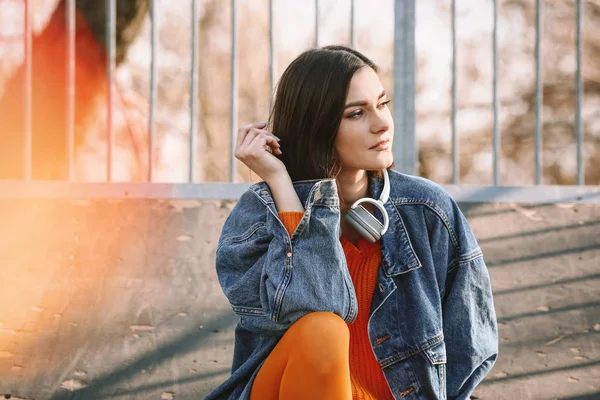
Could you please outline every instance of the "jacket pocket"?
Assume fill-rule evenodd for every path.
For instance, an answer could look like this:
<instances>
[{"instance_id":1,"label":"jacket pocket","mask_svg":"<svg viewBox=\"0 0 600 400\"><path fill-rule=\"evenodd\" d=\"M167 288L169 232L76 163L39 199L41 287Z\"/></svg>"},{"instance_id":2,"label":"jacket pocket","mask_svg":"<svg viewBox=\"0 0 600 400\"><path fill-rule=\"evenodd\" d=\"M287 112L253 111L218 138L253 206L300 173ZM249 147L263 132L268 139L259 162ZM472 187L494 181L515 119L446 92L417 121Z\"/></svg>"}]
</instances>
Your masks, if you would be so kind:
<instances>
[{"instance_id":1,"label":"jacket pocket","mask_svg":"<svg viewBox=\"0 0 600 400\"><path fill-rule=\"evenodd\" d=\"M393 387L391 387L397 399L426 400L446 400L447 396L446 387L446 349L442 334L440 333L414 347L397 354L396 359L387 359L392 363L383 366L386 377Z\"/></svg>"}]
</instances>

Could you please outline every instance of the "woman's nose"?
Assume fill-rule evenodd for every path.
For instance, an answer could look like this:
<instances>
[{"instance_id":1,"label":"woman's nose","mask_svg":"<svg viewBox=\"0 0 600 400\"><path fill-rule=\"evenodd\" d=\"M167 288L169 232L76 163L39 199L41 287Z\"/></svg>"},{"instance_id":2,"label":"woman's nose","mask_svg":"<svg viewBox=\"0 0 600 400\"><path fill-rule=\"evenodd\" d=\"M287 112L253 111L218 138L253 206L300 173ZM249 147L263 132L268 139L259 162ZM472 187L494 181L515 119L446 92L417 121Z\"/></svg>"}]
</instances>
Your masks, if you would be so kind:
<instances>
[{"instance_id":1,"label":"woman's nose","mask_svg":"<svg viewBox=\"0 0 600 400\"><path fill-rule=\"evenodd\" d=\"M381 133L386 131L390 129L391 123L390 119L386 113L382 112L377 112L373 117L371 125L371 132L375 134Z\"/></svg>"}]
</instances>

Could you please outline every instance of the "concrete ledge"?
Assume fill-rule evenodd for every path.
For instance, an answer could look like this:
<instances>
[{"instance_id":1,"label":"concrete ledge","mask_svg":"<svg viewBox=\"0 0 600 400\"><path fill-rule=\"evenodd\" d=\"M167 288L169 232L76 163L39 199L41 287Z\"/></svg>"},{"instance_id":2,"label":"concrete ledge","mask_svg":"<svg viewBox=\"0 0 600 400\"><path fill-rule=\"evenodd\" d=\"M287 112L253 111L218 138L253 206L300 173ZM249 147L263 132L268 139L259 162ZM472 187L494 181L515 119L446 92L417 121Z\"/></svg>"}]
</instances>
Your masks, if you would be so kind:
<instances>
[{"instance_id":1,"label":"concrete ledge","mask_svg":"<svg viewBox=\"0 0 600 400\"><path fill-rule=\"evenodd\" d=\"M201 200L237 200L250 185L245 183L132 183L119 182L105 183L93 183L49 181L0 181L0 198L96 199L178 199ZM515 203L546 204L567 203L600 204L600 186L566 186L550 185L510 186L464 185L442 185L456 201L466 203Z\"/></svg>"},{"instance_id":2,"label":"concrete ledge","mask_svg":"<svg viewBox=\"0 0 600 400\"><path fill-rule=\"evenodd\" d=\"M214 254L221 227L234 203L230 201L126 199L43 199L9 198L5 194L0 200L0 283L0 393L23 399L77 399L120 398L124 399L201 398L229 374L234 328L237 321L221 291L214 270ZM463 208L481 244L491 274L500 326L501 356L493 371L475 393L479 399L581 399L600 395L600 247L600 205L588 204L541 205L462 203Z\"/></svg>"}]
</instances>

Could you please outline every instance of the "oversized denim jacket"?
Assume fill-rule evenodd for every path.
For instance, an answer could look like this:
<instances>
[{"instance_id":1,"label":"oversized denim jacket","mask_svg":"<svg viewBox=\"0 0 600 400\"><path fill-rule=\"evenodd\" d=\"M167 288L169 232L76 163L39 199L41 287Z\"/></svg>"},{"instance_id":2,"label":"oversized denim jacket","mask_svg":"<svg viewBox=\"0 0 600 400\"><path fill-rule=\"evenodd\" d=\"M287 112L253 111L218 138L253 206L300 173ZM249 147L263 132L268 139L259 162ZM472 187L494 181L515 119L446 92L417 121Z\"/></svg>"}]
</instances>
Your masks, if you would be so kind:
<instances>
[{"instance_id":1,"label":"oversized denim jacket","mask_svg":"<svg viewBox=\"0 0 600 400\"><path fill-rule=\"evenodd\" d=\"M372 350L396 399L468 399L471 392L493 366L498 354L497 326L488 272L481 251L467 222L457 205L441 187L427 180L390 171L391 196L385 206L390 218L390 227L381 240L382 260L372 301L368 329ZM234 356L231 377L208 395L207 399L248 399L254 379L262 364L290 325L306 314L315 311L331 311L351 324L357 314L357 300L340 241L340 210L335 179L294 182L298 196L305 206L305 214L291 238L280 220L269 189L265 183L256 184L243 194L224 224L216 253L217 274L222 288L239 320L235 333ZM371 178L369 184L371 196L378 198L383 186L381 179Z\"/></svg>"}]
</instances>

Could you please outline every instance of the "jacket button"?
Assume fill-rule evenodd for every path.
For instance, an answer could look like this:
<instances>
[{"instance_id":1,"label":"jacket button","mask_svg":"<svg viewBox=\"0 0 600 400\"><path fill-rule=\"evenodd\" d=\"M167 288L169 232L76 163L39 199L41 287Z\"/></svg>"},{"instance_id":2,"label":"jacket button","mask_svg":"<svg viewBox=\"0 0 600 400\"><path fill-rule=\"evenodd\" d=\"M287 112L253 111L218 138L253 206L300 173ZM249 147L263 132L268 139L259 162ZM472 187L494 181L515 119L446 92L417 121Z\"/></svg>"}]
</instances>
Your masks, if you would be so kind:
<instances>
[{"instance_id":1,"label":"jacket button","mask_svg":"<svg viewBox=\"0 0 600 400\"><path fill-rule=\"evenodd\" d=\"M290 251L288 253L287 251L287 256L289 259L292 255L292 252Z\"/></svg>"},{"instance_id":2,"label":"jacket button","mask_svg":"<svg viewBox=\"0 0 600 400\"><path fill-rule=\"evenodd\" d=\"M391 335L387 334L384 336L376 339L376 344L379 345L388 340L389 338L390 340L390 336Z\"/></svg>"}]
</instances>

